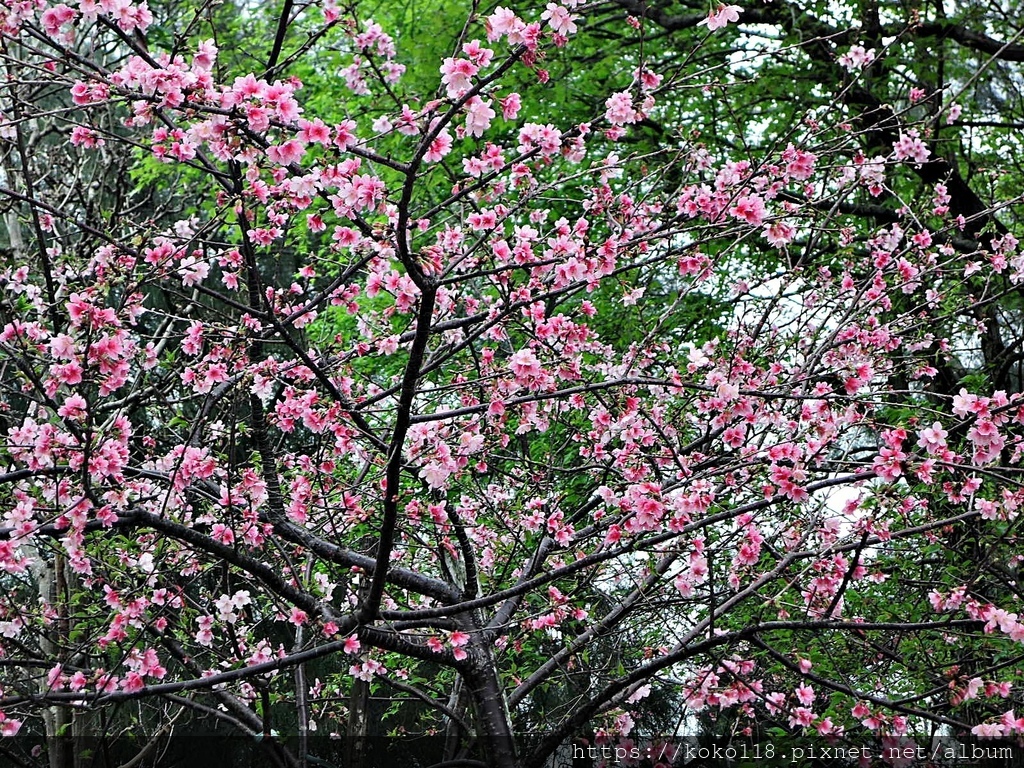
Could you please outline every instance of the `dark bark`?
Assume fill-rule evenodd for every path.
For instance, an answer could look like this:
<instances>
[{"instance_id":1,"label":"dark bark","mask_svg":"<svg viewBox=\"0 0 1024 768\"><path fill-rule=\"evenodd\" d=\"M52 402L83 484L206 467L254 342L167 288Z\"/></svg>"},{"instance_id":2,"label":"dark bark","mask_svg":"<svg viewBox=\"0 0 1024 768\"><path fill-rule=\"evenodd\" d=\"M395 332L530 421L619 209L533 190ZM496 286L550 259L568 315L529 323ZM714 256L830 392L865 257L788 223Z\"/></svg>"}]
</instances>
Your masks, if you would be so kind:
<instances>
[{"instance_id":1,"label":"dark bark","mask_svg":"<svg viewBox=\"0 0 1024 768\"><path fill-rule=\"evenodd\" d=\"M468 692L472 698L478 732L477 737L482 749L484 762L492 768L519 768L518 752L495 663L489 648L484 643L471 642L469 663L461 670Z\"/></svg>"},{"instance_id":2,"label":"dark bark","mask_svg":"<svg viewBox=\"0 0 1024 768\"><path fill-rule=\"evenodd\" d=\"M369 711L369 682L354 678L349 699L349 713L346 738L346 768L362 768L366 764Z\"/></svg>"}]
</instances>

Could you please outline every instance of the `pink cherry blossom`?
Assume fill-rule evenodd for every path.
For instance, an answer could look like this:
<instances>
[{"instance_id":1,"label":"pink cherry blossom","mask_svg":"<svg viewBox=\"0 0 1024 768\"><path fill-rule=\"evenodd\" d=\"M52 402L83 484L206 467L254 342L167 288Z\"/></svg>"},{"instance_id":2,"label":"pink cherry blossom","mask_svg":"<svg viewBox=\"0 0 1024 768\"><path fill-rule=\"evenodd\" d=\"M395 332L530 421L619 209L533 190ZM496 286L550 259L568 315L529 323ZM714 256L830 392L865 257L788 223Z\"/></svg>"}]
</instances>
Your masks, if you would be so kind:
<instances>
[{"instance_id":1,"label":"pink cherry blossom","mask_svg":"<svg viewBox=\"0 0 1024 768\"><path fill-rule=\"evenodd\" d=\"M842 66L851 71L857 71L865 68L874 62L875 58L875 49L866 49L861 45L853 45L846 53L839 57L839 62Z\"/></svg>"},{"instance_id":2,"label":"pink cherry blossom","mask_svg":"<svg viewBox=\"0 0 1024 768\"><path fill-rule=\"evenodd\" d=\"M487 130L496 114L491 107L492 101L483 99L478 96L474 96L465 104L466 116L466 131L467 135L479 137Z\"/></svg>"},{"instance_id":3,"label":"pink cherry blossom","mask_svg":"<svg viewBox=\"0 0 1024 768\"><path fill-rule=\"evenodd\" d=\"M980 738L1018 738L1024 723L1008 706L1022 675L1013 664L977 670L963 663L979 650L1011 659L1024 634L1013 576L1023 560L1012 539L1024 494L1011 480L1024 456L1024 403L1012 347L1013 289L1024 277L1008 179L967 195L984 175L962 175L992 133L977 125L960 164L933 158L931 143L954 139L959 111L919 84L864 75L877 56L834 28L836 45L802 48L800 65L816 87L812 108L793 90L794 119L781 126L749 96L779 92L766 52L737 35L739 52L710 35L666 36L671 14L609 15L578 0L488 9L439 27L438 58L404 77L425 48L334 0L281 20L283 48L246 73L244 56L223 62L221 21L161 7L158 31L144 2L85 0L74 3L18 2L0 12L7 67L22 100L0 116L0 140L13 147L42 130L53 152L27 152L0 194L16 219L1 272L0 510L0 651L10 683L0 694L0 736L82 696L125 734L125 698L211 695L249 733L267 698L330 735L363 712L357 693L398 686L379 728L414 722L432 699L460 710L484 758L510 768L518 713L533 712L529 760L541 765L577 732L602 746L637 745L653 698L724 723L745 739L765 719L831 741L853 733L871 749L912 745L919 729L956 720ZM781 29L772 15L717 2L700 23L711 33L747 17L766 40ZM566 680L586 678L570 707L551 695ZM866 120L849 94L894 107ZM76 168L131 172L128 185L78 172ZM583 88L586 98L564 111L559 100ZM614 664L593 663L616 637ZM292 763L294 739L273 745ZM874 679L898 667L898 686ZM662 127L656 146L639 136ZM886 50L911 50L898 35Z\"/></svg>"},{"instance_id":4,"label":"pink cherry blossom","mask_svg":"<svg viewBox=\"0 0 1024 768\"><path fill-rule=\"evenodd\" d=\"M893 144L894 152L894 156L897 161L910 160L920 163L926 162L930 156L930 151L920 138L916 131L912 130L904 134L900 134L899 139Z\"/></svg>"},{"instance_id":5,"label":"pink cherry blossom","mask_svg":"<svg viewBox=\"0 0 1024 768\"><path fill-rule=\"evenodd\" d=\"M478 72L478 67L467 59L450 57L445 59L440 69L442 76L442 81L447 87L447 97L454 99L459 97L471 88L471 78Z\"/></svg>"},{"instance_id":6,"label":"pink cherry blossom","mask_svg":"<svg viewBox=\"0 0 1024 768\"><path fill-rule=\"evenodd\" d=\"M503 119L508 121L515 120L521 108L521 98L518 92L513 92L500 100Z\"/></svg>"},{"instance_id":7,"label":"pink cherry blossom","mask_svg":"<svg viewBox=\"0 0 1024 768\"><path fill-rule=\"evenodd\" d=\"M615 93L607 99L605 116L608 121L614 125L619 125L637 122L638 114L634 108L632 98L628 92Z\"/></svg>"},{"instance_id":8,"label":"pink cherry blossom","mask_svg":"<svg viewBox=\"0 0 1024 768\"><path fill-rule=\"evenodd\" d=\"M713 31L725 27L731 22L738 22L739 18L739 14L743 12L741 7L734 5L719 4L716 8L709 12L708 17L699 22L700 25L706 25L709 31Z\"/></svg>"},{"instance_id":9,"label":"pink cherry blossom","mask_svg":"<svg viewBox=\"0 0 1024 768\"><path fill-rule=\"evenodd\" d=\"M545 10L541 15L541 20L546 20L555 33L560 35L567 36L575 34L577 30L577 26L574 22L578 19L578 16L571 14L568 9L555 3L548 3Z\"/></svg>"}]
</instances>

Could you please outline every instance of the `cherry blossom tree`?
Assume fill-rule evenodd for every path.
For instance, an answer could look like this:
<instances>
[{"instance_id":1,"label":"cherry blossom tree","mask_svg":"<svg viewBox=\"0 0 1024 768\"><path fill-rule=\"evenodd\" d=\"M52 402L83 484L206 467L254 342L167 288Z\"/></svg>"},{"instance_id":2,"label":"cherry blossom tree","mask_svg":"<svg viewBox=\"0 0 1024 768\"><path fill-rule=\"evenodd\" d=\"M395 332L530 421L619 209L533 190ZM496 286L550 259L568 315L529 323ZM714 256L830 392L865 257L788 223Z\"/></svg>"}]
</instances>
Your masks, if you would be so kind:
<instances>
[{"instance_id":1,"label":"cherry blossom tree","mask_svg":"<svg viewBox=\"0 0 1024 768\"><path fill-rule=\"evenodd\" d=\"M702 37L668 66L642 45L621 53L614 84L581 120L558 106L561 71L598 8L577 1L537 8L462 8L444 56L426 63L356 4L284 2L265 53L228 48L224 7L22 0L0 12L6 88L0 97L6 251L0 300L0 361L3 367L0 562L0 749L70 767L88 749L128 749L141 764L190 721L256 739L269 765L309 766L328 733L347 765L372 765L382 735L429 735L434 764L541 767L579 746L671 765L681 735L697 720L733 723L736 742L770 733L864 748L893 765L937 733L1018 742L1024 727L1014 710L1020 676L1016 529L1024 404L1010 377L958 376L993 344L987 313L1018 300L1024 260L997 213L1014 200L968 198L954 162L935 158L935 120L850 98L815 108L780 137L759 143L681 134L649 149L637 136L692 97L729 100L720 69L700 57L744 23L770 23L770 10L720 4L684 21ZM850 39L827 54L851 94L870 78L881 47ZM616 14L624 39L684 22L619 2ZM233 23L260 24L261 13L240 3ZM937 92L939 114L959 111L954 94Z\"/></svg>"}]
</instances>

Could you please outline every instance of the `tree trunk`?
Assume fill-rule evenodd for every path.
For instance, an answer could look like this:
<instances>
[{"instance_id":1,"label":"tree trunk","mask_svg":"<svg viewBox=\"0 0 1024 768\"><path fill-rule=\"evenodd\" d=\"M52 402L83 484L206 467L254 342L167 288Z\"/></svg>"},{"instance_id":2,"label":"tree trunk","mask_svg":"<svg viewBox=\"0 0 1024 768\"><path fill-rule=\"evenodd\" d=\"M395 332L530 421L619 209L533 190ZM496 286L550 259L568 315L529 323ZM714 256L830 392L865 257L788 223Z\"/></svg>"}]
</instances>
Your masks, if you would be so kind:
<instances>
[{"instance_id":1,"label":"tree trunk","mask_svg":"<svg viewBox=\"0 0 1024 768\"><path fill-rule=\"evenodd\" d=\"M44 657L64 660L68 627L65 599L64 557L56 553L52 563L47 561L37 552L33 558L32 574L36 582L41 600L51 606L55 607L58 618L51 631L40 635L40 649ZM49 707L43 711L45 735L49 768L75 768L75 756L72 714L64 707ZM40 693L45 693L50 689L45 676L39 682Z\"/></svg>"},{"instance_id":2,"label":"tree trunk","mask_svg":"<svg viewBox=\"0 0 1024 768\"><path fill-rule=\"evenodd\" d=\"M368 712L370 687L368 682L358 679L354 679L350 699L345 764L346 768L364 768L367 749Z\"/></svg>"},{"instance_id":3,"label":"tree trunk","mask_svg":"<svg viewBox=\"0 0 1024 768\"><path fill-rule=\"evenodd\" d=\"M470 644L469 663L461 670L472 701L478 729L477 737L483 751L483 761L491 768L518 768L517 746L511 728L510 718L490 648L474 634Z\"/></svg>"},{"instance_id":4,"label":"tree trunk","mask_svg":"<svg viewBox=\"0 0 1024 768\"><path fill-rule=\"evenodd\" d=\"M449 718L446 724L444 749L442 759L447 762L457 758L460 743L464 734L458 724ZM455 681L448 703L448 708L462 716L464 711L463 680L459 676Z\"/></svg>"}]
</instances>

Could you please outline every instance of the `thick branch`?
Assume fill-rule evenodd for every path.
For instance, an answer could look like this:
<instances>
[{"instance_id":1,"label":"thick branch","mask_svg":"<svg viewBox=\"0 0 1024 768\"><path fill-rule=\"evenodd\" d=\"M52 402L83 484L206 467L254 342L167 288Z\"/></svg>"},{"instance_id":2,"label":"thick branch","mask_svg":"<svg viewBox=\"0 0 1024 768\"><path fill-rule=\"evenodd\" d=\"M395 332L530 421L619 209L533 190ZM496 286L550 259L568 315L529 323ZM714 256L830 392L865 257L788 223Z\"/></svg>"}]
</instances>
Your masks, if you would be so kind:
<instances>
[{"instance_id":1,"label":"thick branch","mask_svg":"<svg viewBox=\"0 0 1024 768\"><path fill-rule=\"evenodd\" d=\"M412 408L424 359L436 297L436 287L427 284L421 296L417 320L416 335L411 345L402 384L393 432L388 452L383 514L377 546L375 569L367 597L359 612L363 620L369 621L376 617L385 587L397 524L400 486L403 463L404 442L410 426Z\"/></svg>"},{"instance_id":2,"label":"thick branch","mask_svg":"<svg viewBox=\"0 0 1024 768\"><path fill-rule=\"evenodd\" d=\"M919 36L927 36L953 40L966 47L1005 61L1019 62L1024 61L1024 45L1005 43L980 33L969 30L953 22L947 21L922 25L915 30Z\"/></svg>"},{"instance_id":3,"label":"thick branch","mask_svg":"<svg viewBox=\"0 0 1024 768\"><path fill-rule=\"evenodd\" d=\"M953 628L980 628L985 622L969 619L932 622L910 623L888 622L790 621L766 622L729 633L714 636L684 646L671 653L653 660L625 676L606 685L604 689L587 703L576 708L572 715L550 733L524 763L525 768L539 768L566 737L600 711L606 704L631 685L649 679L658 672L679 663L708 652L717 647L743 641L756 642L760 635L778 631L787 632L800 631L823 632L831 631L860 632L873 630L914 631L947 631ZM910 708L915 716L964 728L964 724L938 715ZM895 703L882 697L847 689L846 691L892 709ZM841 684L832 682L829 687L835 688Z\"/></svg>"}]
</instances>

